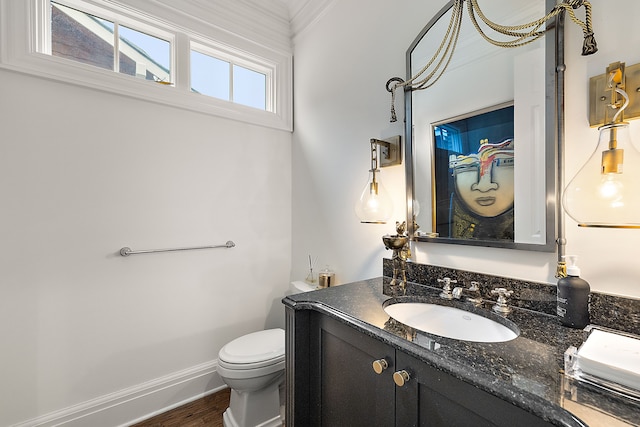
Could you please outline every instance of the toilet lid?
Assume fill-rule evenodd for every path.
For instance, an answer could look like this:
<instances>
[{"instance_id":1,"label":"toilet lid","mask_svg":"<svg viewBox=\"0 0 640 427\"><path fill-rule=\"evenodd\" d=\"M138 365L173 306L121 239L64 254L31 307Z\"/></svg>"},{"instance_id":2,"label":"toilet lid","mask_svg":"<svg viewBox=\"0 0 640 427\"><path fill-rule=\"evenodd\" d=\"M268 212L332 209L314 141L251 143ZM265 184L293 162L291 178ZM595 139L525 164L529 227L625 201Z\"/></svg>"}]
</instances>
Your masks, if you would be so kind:
<instances>
[{"instance_id":1,"label":"toilet lid","mask_svg":"<svg viewBox=\"0 0 640 427\"><path fill-rule=\"evenodd\" d=\"M261 362L284 357L285 350L285 331L282 329L270 329L256 332L245 335L235 339L224 346L219 353L219 359L225 362L236 364L253 364L257 362Z\"/></svg>"}]
</instances>

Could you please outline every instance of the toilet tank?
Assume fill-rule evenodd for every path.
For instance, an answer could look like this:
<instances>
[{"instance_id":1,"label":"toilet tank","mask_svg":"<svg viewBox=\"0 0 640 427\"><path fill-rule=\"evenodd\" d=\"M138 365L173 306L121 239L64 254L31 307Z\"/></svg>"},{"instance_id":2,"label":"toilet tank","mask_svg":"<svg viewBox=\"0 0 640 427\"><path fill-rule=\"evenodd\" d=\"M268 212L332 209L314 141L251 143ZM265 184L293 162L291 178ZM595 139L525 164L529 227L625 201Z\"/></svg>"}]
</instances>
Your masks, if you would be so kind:
<instances>
[{"instance_id":1,"label":"toilet tank","mask_svg":"<svg viewBox=\"0 0 640 427\"><path fill-rule=\"evenodd\" d=\"M290 285L290 290L291 294L295 294L312 291L317 289L317 287L309 284L303 281L293 281Z\"/></svg>"}]
</instances>

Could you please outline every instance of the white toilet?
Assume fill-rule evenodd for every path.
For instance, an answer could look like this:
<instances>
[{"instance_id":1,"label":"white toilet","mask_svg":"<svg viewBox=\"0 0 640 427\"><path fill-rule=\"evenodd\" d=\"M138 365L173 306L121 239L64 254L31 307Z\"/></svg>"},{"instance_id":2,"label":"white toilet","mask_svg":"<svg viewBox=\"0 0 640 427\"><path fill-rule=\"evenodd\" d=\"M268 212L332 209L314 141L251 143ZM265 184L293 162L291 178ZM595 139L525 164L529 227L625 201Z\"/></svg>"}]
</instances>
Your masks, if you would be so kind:
<instances>
[{"instance_id":1,"label":"white toilet","mask_svg":"<svg viewBox=\"0 0 640 427\"><path fill-rule=\"evenodd\" d=\"M271 329L251 333L235 339L224 346L218 354L218 372L223 380L231 389L231 396L230 405L223 414L223 427L270 427L281 426L283 422L280 411L280 386L284 380L285 358L285 331L281 329ZM300 293L316 289L303 282L292 282L290 289L291 293Z\"/></svg>"},{"instance_id":2,"label":"white toilet","mask_svg":"<svg viewBox=\"0 0 640 427\"><path fill-rule=\"evenodd\" d=\"M226 344L220 351L218 357L218 371L222 379L231 389L230 405L223 415L223 426L228 427L262 427L281 426L279 385L284 381L285 353L285 331L281 329L271 329L252 333L240 337Z\"/></svg>"}]
</instances>

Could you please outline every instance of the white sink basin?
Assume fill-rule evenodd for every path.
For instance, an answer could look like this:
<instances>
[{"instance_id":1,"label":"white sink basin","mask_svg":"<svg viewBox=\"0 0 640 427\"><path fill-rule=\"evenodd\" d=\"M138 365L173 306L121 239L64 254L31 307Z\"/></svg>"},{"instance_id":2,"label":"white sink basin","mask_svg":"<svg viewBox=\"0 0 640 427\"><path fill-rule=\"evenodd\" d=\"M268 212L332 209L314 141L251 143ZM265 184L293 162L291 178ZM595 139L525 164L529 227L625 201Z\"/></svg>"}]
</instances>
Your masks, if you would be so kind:
<instances>
[{"instance_id":1,"label":"white sink basin","mask_svg":"<svg viewBox=\"0 0 640 427\"><path fill-rule=\"evenodd\" d=\"M440 336L453 339L476 342L505 342L517 338L518 334L508 327L500 323L476 314L452 307L425 303L396 303L384 307L384 311L392 318L406 325L421 331Z\"/></svg>"}]
</instances>

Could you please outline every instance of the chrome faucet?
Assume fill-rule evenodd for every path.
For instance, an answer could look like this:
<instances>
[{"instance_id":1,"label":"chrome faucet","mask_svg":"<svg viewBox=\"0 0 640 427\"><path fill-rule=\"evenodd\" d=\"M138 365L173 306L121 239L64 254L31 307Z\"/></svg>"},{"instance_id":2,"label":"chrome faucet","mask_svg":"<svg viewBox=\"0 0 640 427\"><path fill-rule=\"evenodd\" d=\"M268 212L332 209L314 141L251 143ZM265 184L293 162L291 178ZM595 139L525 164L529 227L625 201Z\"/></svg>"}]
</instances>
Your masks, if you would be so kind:
<instances>
[{"instance_id":1,"label":"chrome faucet","mask_svg":"<svg viewBox=\"0 0 640 427\"><path fill-rule=\"evenodd\" d=\"M507 314L512 310L507 306L508 300L506 299L513 294L513 291L509 290L505 288L496 288L491 291L491 294L497 294L498 298L496 304L492 307L495 312L502 314Z\"/></svg>"},{"instance_id":2,"label":"chrome faucet","mask_svg":"<svg viewBox=\"0 0 640 427\"><path fill-rule=\"evenodd\" d=\"M474 304L478 305L482 303L482 298L478 282L472 281L469 288L466 289L462 287L455 287L452 292L452 296L456 299L460 299L466 295L465 300L471 302Z\"/></svg>"},{"instance_id":3,"label":"chrome faucet","mask_svg":"<svg viewBox=\"0 0 640 427\"><path fill-rule=\"evenodd\" d=\"M447 277L446 277L442 279L438 279L436 280L440 283L444 283L443 289L439 296L444 299L451 300L453 299L452 289L451 288L451 284L457 284L457 280L453 280Z\"/></svg>"}]
</instances>

